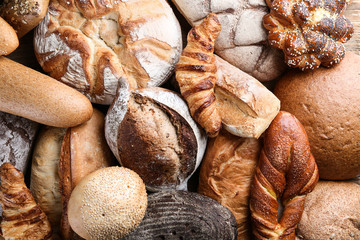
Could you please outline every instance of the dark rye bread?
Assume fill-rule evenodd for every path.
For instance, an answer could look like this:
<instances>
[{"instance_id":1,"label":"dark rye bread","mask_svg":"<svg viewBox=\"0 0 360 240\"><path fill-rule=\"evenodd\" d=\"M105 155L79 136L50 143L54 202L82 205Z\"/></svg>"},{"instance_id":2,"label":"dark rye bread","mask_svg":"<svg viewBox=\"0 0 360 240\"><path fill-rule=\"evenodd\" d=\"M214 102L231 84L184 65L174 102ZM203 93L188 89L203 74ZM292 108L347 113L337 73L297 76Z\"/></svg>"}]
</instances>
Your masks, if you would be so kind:
<instances>
[{"instance_id":1,"label":"dark rye bread","mask_svg":"<svg viewBox=\"0 0 360 240\"><path fill-rule=\"evenodd\" d=\"M30 158L31 150L34 140L39 124L30 120L21 117L6 113L0 111L0 165L6 162L9 162L13 165L19 170L24 173L26 169Z\"/></svg>"},{"instance_id":2,"label":"dark rye bread","mask_svg":"<svg viewBox=\"0 0 360 240\"><path fill-rule=\"evenodd\" d=\"M148 190L153 191L157 191L167 189L175 189L182 190L187 189L187 181L199 165L206 147L206 138L191 117L186 104L182 98L176 93L165 89L153 87L154 88L144 88L140 90L129 91L120 88L119 95L114 103L110 108L107 115L105 125L105 134L108 144L122 166L132 169L141 176L145 183Z\"/></svg>"},{"instance_id":3,"label":"dark rye bread","mask_svg":"<svg viewBox=\"0 0 360 240\"><path fill-rule=\"evenodd\" d=\"M236 222L235 218L229 210L211 198L193 192L179 191L164 191L148 195L148 207L144 218L139 226L123 240L139 240L137 239L148 240L159 239L168 240L172 239L197 240L232 240L237 238Z\"/></svg>"}]
</instances>

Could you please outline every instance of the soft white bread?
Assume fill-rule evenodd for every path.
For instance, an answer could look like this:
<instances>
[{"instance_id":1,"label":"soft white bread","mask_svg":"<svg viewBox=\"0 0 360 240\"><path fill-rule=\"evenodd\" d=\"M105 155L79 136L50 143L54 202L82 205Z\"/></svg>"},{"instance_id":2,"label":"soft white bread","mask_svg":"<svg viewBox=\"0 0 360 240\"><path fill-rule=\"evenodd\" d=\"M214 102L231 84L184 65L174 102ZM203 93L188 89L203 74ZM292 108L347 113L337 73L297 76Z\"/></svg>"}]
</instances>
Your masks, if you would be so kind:
<instances>
[{"instance_id":1,"label":"soft white bread","mask_svg":"<svg viewBox=\"0 0 360 240\"><path fill-rule=\"evenodd\" d=\"M0 38L0 56L3 55L7 55L14 51L19 45L19 41L15 31L4 19L0 17L0 33L1 31Z\"/></svg>"},{"instance_id":2,"label":"soft white bread","mask_svg":"<svg viewBox=\"0 0 360 240\"><path fill-rule=\"evenodd\" d=\"M44 20L37 28L34 39L35 52L38 60L43 69L53 77L82 92L94 103L111 104L116 94L117 85L120 78L127 80L133 88L161 85L171 74L179 58L182 47L181 33L180 26L171 8L165 0L135 0L131 1L121 0L114 1L92 0L52 0L49 6L49 10Z\"/></svg>"},{"instance_id":3,"label":"soft white bread","mask_svg":"<svg viewBox=\"0 0 360 240\"><path fill-rule=\"evenodd\" d=\"M119 239L125 236L139 225L145 214L147 206L147 195L144 183L137 173L129 169L121 167L110 167L98 170L85 177L75 188L72 193L69 201L68 210L69 221L72 228L78 235L88 240L97 239Z\"/></svg>"},{"instance_id":4,"label":"soft white bread","mask_svg":"<svg viewBox=\"0 0 360 240\"><path fill-rule=\"evenodd\" d=\"M93 109L89 100L79 92L47 76L4 57L0 57L0 111L2 111L27 118L36 122L51 126L60 127L69 127L78 125L90 119Z\"/></svg>"},{"instance_id":5,"label":"soft white bread","mask_svg":"<svg viewBox=\"0 0 360 240\"><path fill-rule=\"evenodd\" d=\"M47 11L49 3L49 0L5 0L0 3L0 14L15 30L19 38L23 36L38 25L44 17Z\"/></svg>"},{"instance_id":6,"label":"soft white bread","mask_svg":"<svg viewBox=\"0 0 360 240\"><path fill-rule=\"evenodd\" d=\"M280 76L286 69L281 52L270 47L267 41L267 33L262 23L262 17L270 12L266 5L265 1L261 0L172 0L179 10L192 26L199 24L210 12L216 13L222 27L222 30L215 44L215 53L243 71L253 76L257 79L261 81L273 80Z\"/></svg>"},{"instance_id":7,"label":"soft white bread","mask_svg":"<svg viewBox=\"0 0 360 240\"><path fill-rule=\"evenodd\" d=\"M253 77L237 68L216 55L217 74L218 78L215 87L215 93L217 104L217 109L221 116L223 127L232 134L243 137L258 138L267 128L280 110L280 102L278 98L257 80Z\"/></svg>"}]
</instances>

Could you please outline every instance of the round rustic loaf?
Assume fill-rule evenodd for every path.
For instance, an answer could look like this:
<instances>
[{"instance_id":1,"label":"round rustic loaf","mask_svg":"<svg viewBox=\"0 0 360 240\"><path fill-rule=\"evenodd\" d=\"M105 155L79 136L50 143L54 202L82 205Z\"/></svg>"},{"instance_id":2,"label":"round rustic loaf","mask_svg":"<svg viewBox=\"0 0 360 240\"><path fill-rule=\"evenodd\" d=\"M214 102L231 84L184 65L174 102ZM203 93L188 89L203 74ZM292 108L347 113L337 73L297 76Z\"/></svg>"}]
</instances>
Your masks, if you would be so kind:
<instances>
[{"instance_id":1,"label":"round rustic loaf","mask_svg":"<svg viewBox=\"0 0 360 240\"><path fill-rule=\"evenodd\" d=\"M198 190L199 193L216 200L231 211L235 217L237 222L238 240L251 240L251 230L249 218L250 214L249 207L250 187L257 163L260 151L260 141L254 138L243 138L237 137L225 131L221 131L217 137L209 140L206 153L201 165Z\"/></svg>"},{"instance_id":2,"label":"round rustic loaf","mask_svg":"<svg viewBox=\"0 0 360 240\"><path fill-rule=\"evenodd\" d=\"M179 10L192 26L199 23L211 12L216 13L221 24L222 29L220 34L215 43L215 53L237 67L261 81L273 80L281 75L285 71L286 67L281 52L270 47L267 41L267 33L262 23L262 19L269 11L264 0L259 0L176 0L172 0Z\"/></svg>"},{"instance_id":3,"label":"round rustic loaf","mask_svg":"<svg viewBox=\"0 0 360 240\"><path fill-rule=\"evenodd\" d=\"M169 90L157 87L147 88L131 91L125 86L119 88L118 96L108 111L105 122L105 135L109 146L119 162L123 166L131 169L138 173L144 181L148 190L153 191L176 188L182 190L187 189L187 181L195 171L201 162L206 146L207 139L205 133L200 129L192 118L185 102L178 94Z\"/></svg>"},{"instance_id":4,"label":"round rustic loaf","mask_svg":"<svg viewBox=\"0 0 360 240\"><path fill-rule=\"evenodd\" d=\"M142 240L165 239L169 240L173 239L200 240L235 240L237 236L235 218L229 210L211 198L193 192L181 191L163 191L148 195L148 207L144 218L141 223L134 231L124 238L124 240Z\"/></svg>"},{"instance_id":5,"label":"round rustic loaf","mask_svg":"<svg viewBox=\"0 0 360 240\"><path fill-rule=\"evenodd\" d=\"M351 240L360 239L360 210L359 206L360 202L360 185L350 182L319 181L312 193L308 194L306 198L303 215L296 230L297 240L303 240L301 239L312 240L326 239L337 240Z\"/></svg>"},{"instance_id":6,"label":"round rustic loaf","mask_svg":"<svg viewBox=\"0 0 360 240\"><path fill-rule=\"evenodd\" d=\"M76 186L71 195L68 206L68 211L69 221L72 228L77 234L85 239L118 239L123 237L137 227L143 218L147 207L147 195L144 183L138 174L129 169L121 167L108 167L96 171L87 176Z\"/></svg>"},{"instance_id":7,"label":"round rustic loaf","mask_svg":"<svg viewBox=\"0 0 360 240\"><path fill-rule=\"evenodd\" d=\"M0 2L0 15L13 27L17 34L19 38L23 37L27 33L38 25L44 17L47 11L49 3L49 0L4 0Z\"/></svg>"},{"instance_id":8,"label":"round rustic loaf","mask_svg":"<svg viewBox=\"0 0 360 240\"><path fill-rule=\"evenodd\" d=\"M295 70L290 71L279 80L274 90L275 95L281 100L281 109L289 112L295 115L303 125L305 129L309 139L311 150L314 156L319 169L319 174L321 179L337 180L354 178L360 174L360 149L359 145L360 139L360 71L360 56L354 54L349 52L341 63L333 68L329 69L321 68L314 71L303 72Z\"/></svg>"},{"instance_id":9,"label":"round rustic loaf","mask_svg":"<svg viewBox=\"0 0 360 240\"><path fill-rule=\"evenodd\" d=\"M115 96L119 78L126 79L132 88L152 86L158 86L167 80L179 58L182 47L181 32L179 24L171 8L165 0L137 0L133 1L119 0L52 0L49 6L49 10L44 20L38 27L35 34L34 43L36 56L43 69L53 77L66 84L75 88L84 94L94 103L111 104Z\"/></svg>"}]
</instances>

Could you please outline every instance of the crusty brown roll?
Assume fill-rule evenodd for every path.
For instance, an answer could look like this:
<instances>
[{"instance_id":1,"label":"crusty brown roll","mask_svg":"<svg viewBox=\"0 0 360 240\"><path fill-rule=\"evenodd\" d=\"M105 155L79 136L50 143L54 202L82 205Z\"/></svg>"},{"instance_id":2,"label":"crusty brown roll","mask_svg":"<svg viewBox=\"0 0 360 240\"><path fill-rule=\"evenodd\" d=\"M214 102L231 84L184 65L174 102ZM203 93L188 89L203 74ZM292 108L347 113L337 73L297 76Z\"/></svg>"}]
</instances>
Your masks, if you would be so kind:
<instances>
[{"instance_id":1,"label":"crusty brown roll","mask_svg":"<svg viewBox=\"0 0 360 240\"><path fill-rule=\"evenodd\" d=\"M5 162L9 162L15 167L22 172L25 173L27 169L29 161L31 158L31 151L35 141L36 136L39 126L39 124L30 120L21 117L6 113L0 111L0 164L3 164Z\"/></svg>"},{"instance_id":2,"label":"crusty brown roll","mask_svg":"<svg viewBox=\"0 0 360 240\"><path fill-rule=\"evenodd\" d=\"M206 134L202 131L191 117L185 101L175 92L159 87L146 88L130 91L126 85L119 88L118 96L108 111L105 124L105 136L110 147L120 164L135 171L144 181L148 190L152 191L156 191L168 189L178 189L182 190L187 189L187 184L188 180L193 174L199 165L205 151L207 139Z\"/></svg>"},{"instance_id":3,"label":"crusty brown roll","mask_svg":"<svg viewBox=\"0 0 360 240\"><path fill-rule=\"evenodd\" d=\"M92 118L88 121L76 127L66 129L44 126L39 134L34 150L32 163L31 184L31 190L39 204L49 216L49 219L54 229L54 234L62 234L63 239L72 239L74 237L67 220L67 204L72 190L81 179L90 173L100 168L107 167L115 164L114 158L106 142L104 134L104 115L99 111L94 109ZM60 228L60 222L62 223Z\"/></svg>"},{"instance_id":4,"label":"crusty brown roll","mask_svg":"<svg viewBox=\"0 0 360 240\"><path fill-rule=\"evenodd\" d=\"M29 189L26 187L23 174L12 165L9 163L4 163L0 168L0 177L1 181L0 188L0 201L3 211L2 215L1 228L2 236L7 240L20 240L27 239L31 240L40 239L46 240L47 239L51 239L51 227L46 215L35 201Z\"/></svg>"},{"instance_id":5,"label":"crusty brown roll","mask_svg":"<svg viewBox=\"0 0 360 240\"><path fill-rule=\"evenodd\" d=\"M123 0L52 0L49 6L49 10L41 24L37 27L34 38L34 49L38 60L44 71L56 79L80 91L95 103L110 105L115 97L119 79L126 79L133 88L158 86L165 82L172 73L181 53L182 43L180 26L171 8L165 0L135 0L131 1Z\"/></svg>"},{"instance_id":6,"label":"crusty brown roll","mask_svg":"<svg viewBox=\"0 0 360 240\"><path fill-rule=\"evenodd\" d=\"M0 56L3 55L7 55L14 51L19 45L19 41L15 31L4 19L0 17L0 33L1 31L0 38Z\"/></svg>"},{"instance_id":7,"label":"crusty brown roll","mask_svg":"<svg viewBox=\"0 0 360 240\"><path fill-rule=\"evenodd\" d=\"M237 137L225 131L221 131L217 137L209 140L205 156L201 164L198 189L199 193L212 198L216 200L231 211L235 217L237 224L238 240L251 240L250 216L249 205L250 187L257 163L260 150L260 141L254 138L243 138Z\"/></svg>"},{"instance_id":8,"label":"crusty brown roll","mask_svg":"<svg viewBox=\"0 0 360 240\"><path fill-rule=\"evenodd\" d=\"M216 98L214 93L214 89L217 78L217 68L215 62L214 49L215 41L221 30L221 26L215 13L211 13L198 25L192 28L188 34L187 41L187 45L183 51L176 67L176 79L179 85L181 93L187 102L192 116L205 130L210 137L215 137L221 129L221 118L216 107Z\"/></svg>"},{"instance_id":9,"label":"crusty brown roll","mask_svg":"<svg viewBox=\"0 0 360 240\"><path fill-rule=\"evenodd\" d=\"M321 239L342 240L353 240L360 239L360 210L359 206L360 202L360 185L351 182L339 181L319 181L319 182L311 193L307 195L303 214L296 231L297 240L317 240Z\"/></svg>"},{"instance_id":10,"label":"crusty brown roll","mask_svg":"<svg viewBox=\"0 0 360 240\"><path fill-rule=\"evenodd\" d=\"M311 153L309 144L306 133L300 122L292 114L282 111L280 111L271 124L269 128L265 131L263 148L260 154L259 161L251 187L250 207L254 239L295 239L295 229L301 218L304 206L306 195L313 190L318 180L318 170L314 158ZM281 215L278 211L279 205L278 200L280 197L284 208Z\"/></svg>"},{"instance_id":11,"label":"crusty brown roll","mask_svg":"<svg viewBox=\"0 0 360 240\"><path fill-rule=\"evenodd\" d=\"M0 6L0 14L15 30L19 38L23 36L38 25L44 17L47 11L49 3L49 0L3 0Z\"/></svg>"},{"instance_id":12,"label":"crusty brown roll","mask_svg":"<svg viewBox=\"0 0 360 240\"><path fill-rule=\"evenodd\" d=\"M265 28L269 31L268 38L270 45L283 51L287 65L294 68L299 68L302 70L312 70L317 68L321 65L327 67L331 67L341 61L345 55L345 48L343 43L347 42L351 37L354 31L353 26L349 20L343 16L346 7L349 1L347 0L336 0L327 1L323 0L317 1L309 1L303 0L299 1L289 0L266 0L267 4L271 9L270 13L265 16L263 20Z\"/></svg>"},{"instance_id":13,"label":"crusty brown roll","mask_svg":"<svg viewBox=\"0 0 360 240\"><path fill-rule=\"evenodd\" d=\"M147 207L147 195L144 183L137 173L131 170L123 167L107 167L96 171L90 174L80 181L71 194L68 210L69 221L72 228L79 235L85 239L92 239L96 240L107 239L118 239L122 238L132 231L139 225L145 214Z\"/></svg>"},{"instance_id":14,"label":"crusty brown roll","mask_svg":"<svg viewBox=\"0 0 360 240\"><path fill-rule=\"evenodd\" d=\"M360 175L360 152L359 148L360 136L360 123L359 119L360 107L360 56L348 51L344 60L339 64L333 68L329 69L321 68L315 71L303 73L295 70L289 72L278 81L275 87L274 92L281 102L281 110L287 111L295 115L303 125L308 135L311 148L319 169L319 174L321 179L335 180L341 180L353 178Z\"/></svg>"},{"instance_id":15,"label":"crusty brown roll","mask_svg":"<svg viewBox=\"0 0 360 240\"><path fill-rule=\"evenodd\" d=\"M91 104L87 98L77 91L47 76L13 61L4 57L0 57L0 110L5 112L24 117L43 124L58 127L69 127L78 125L90 119L93 109Z\"/></svg>"},{"instance_id":16,"label":"crusty brown roll","mask_svg":"<svg viewBox=\"0 0 360 240\"><path fill-rule=\"evenodd\" d=\"M228 132L238 136L252 138L259 138L270 124L280 110L280 103L279 99L256 79L244 72L217 56L216 55L217 75L218 78L215 87L215 93L217 109L221 117L222 125Z\"/></svg>"}]
</instances>

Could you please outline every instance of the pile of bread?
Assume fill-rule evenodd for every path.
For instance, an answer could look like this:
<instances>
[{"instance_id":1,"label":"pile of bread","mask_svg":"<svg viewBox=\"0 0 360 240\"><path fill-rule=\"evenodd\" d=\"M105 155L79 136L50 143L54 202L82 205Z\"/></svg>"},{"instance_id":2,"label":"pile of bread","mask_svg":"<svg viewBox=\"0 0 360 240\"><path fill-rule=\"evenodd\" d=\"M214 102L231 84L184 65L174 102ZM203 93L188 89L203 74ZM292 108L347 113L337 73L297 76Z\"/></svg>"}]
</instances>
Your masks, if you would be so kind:
<instances>
[{"instance_id":1,"label":"pile of bread","mask_svg":"<svg viewBox=\"0 0 360 240\"><path fill-rule=\"evenodd\" d=\"M358 37L357 26L344 16L347 7L359 3L345 0L314 1L295 0L157 0L5 0L0 3L0 168L1 238L8 239L277 239L335 240L360 239L360 64L359 47L352 41L348 50L345 42ZM30 57L31 67L21 64L21 59ZM24 49L30 41L33 47Z\"/></svg>"}]
</instances>

